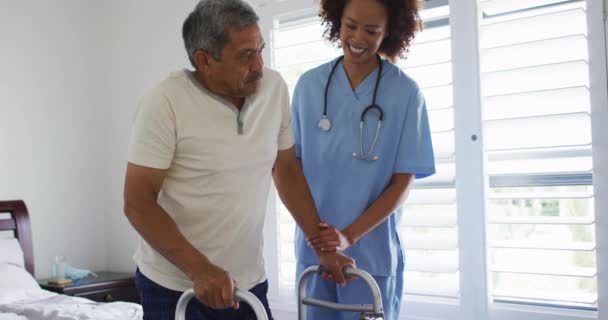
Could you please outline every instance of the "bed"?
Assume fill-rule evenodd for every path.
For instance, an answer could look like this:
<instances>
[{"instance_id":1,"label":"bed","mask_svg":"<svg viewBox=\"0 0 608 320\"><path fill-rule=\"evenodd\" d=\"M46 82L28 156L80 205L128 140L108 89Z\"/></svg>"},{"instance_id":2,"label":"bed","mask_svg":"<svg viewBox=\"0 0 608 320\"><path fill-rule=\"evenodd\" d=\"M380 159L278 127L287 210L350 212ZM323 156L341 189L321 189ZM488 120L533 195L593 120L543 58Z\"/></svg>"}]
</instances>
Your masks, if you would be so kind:
<instances>
[{"instance_id":1,"label":"bed","mask_svg":"<svg viewBox=\"0 0 608 320\"><path fill-rule=\"evenodd\" d=\"M144 318L141 306L133 303L123 302L101 303L82 298L69 296L55 293L41 289L34 278L34 266L32 241L30 224L28 212L24 202L17 199L17 201L0 201L0 320L70 320L83 319L110 320L119 319L132 320Z\"/></svg>"}]
</instances>

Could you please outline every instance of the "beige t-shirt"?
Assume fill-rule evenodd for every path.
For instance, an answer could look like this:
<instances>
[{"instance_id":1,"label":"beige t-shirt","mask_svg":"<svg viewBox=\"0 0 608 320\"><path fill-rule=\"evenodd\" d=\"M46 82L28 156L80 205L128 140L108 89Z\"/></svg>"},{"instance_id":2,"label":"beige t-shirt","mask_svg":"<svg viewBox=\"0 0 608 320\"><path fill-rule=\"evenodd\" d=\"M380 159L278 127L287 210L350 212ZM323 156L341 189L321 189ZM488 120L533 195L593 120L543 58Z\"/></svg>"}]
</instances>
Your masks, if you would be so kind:
<instances>
[{"instance_id":1,"label":"beige t-shirt","mask_svg":"<svg viewBox=\"0 0 608 320\"><path fill-rule=\"evenodd\" d=\"M241 289L249 289L265 280L262 233L272 169L278 151L292 147L294 142L287 86L277 71L265 69L258 93L247 98L241 111L225 100L203 88L188 70L176 71L144 97L139 106L133 128L128 157L129 162L143 166L168 170L158 198L158 203L170 215L186 238L212 262L228 271ZM193 287L186 275L141 239L134 258L141 272L156 283L173 290L183 291Z\"/></svg>"}]
</instances>

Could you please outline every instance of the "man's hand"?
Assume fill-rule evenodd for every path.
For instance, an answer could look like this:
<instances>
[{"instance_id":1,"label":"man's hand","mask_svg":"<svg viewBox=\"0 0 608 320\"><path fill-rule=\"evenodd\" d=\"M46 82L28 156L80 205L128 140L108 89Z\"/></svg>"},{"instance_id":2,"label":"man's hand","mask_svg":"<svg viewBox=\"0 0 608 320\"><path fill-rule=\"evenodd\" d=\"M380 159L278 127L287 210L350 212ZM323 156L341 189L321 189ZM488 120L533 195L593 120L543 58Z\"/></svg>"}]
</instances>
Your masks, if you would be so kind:
<instances>
[{"instance_id":1,"label":"man's hand","mask_svg":"<svg viewBox=\"0 0 608 320\"><path fill-rule=\"evenodd\" d=\"M213 264L209 264L204 267L193 277L193 285L196 296L203 304L214 309L225 309L230 308L239 309L239 303L233 300L235 287L234 282L228 272Z\"/></svg>"},{"instance_id":2,"label":"man's hand","mask_svg":"<svg viewBox=\"0 0 608 320\"><path fill-rule=\"evenodd\" d=\"M343 251L350 247L354 243L351 239L341 231L335 227L329 224L324 223L320 223L319 226L322 230L315 236L307 239L309 245L316 251L324 252L328 252Z\"/></svg>"},{"instance_id":3,"label":"man's hand","mask_svg":"<svg viewBox=\"0 0 608 320\"><path fill-rule=\"evenodd\" d=\"M349 267L356 268L355 262L351 257L346 256L339 252L328 252L319 254L319 264L323 266L329 270L329 273L322 273L321 277L326 280L335 280L341 287L345 286L347 282L353 280L352 278L345 278L343 272L344 268Z\"/></svg>"},{"instance_id":4,"label":"man's hand","mask_svg":"<svg viewBox=\"0 0 608 320\"><path fill-rule=\"evenodd\" d=\"M238 308L238 304L233 301L234 282L227 272L209 261L206 256L197 250L183 235L175 222L163 208L156 202L167 171L128 163L125 181L125 213L130 222L146 242L181 270L192 280L195 293L198 299L206 305L215 309Z\"/></svg>"}]
</instances>

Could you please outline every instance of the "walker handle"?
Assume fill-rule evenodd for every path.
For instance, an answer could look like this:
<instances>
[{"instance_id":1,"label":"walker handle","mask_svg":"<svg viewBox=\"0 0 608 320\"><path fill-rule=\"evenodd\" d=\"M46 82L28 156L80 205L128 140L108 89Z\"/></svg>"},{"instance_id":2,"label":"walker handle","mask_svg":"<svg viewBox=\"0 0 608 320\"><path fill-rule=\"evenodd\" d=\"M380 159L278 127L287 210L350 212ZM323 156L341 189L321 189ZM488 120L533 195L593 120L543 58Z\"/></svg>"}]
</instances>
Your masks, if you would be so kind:
<instances>
[{"instance_id":1,"label":"walker handle","mask_svg":"<svg viewBox=\"0 0 608 320\"><path fill-rule=\"evenodd\" d=\"M305 305L321 307L341 311L360 312L371 313L375 316L383 316L383 308L380 290L375 280L370 274L363 270L349 267L345 267L343 271L344 275L348 277L356 277L360 278L367 283L371 290L373 298L373 304L340 304L306 297L306 285L309 277L315 273L328 272L328 269L322 266L311 266L304 271L299 279L298 288L298 312L300 320L306 319L306 310Z\"/></svg>"},{"instance_id":2,"label":"walker handle","mask_svg":"<svg viewBox=\"0 0 608 320\"><path fill-rule=\"evenodd\" d=\"M346 266L343 269L343 275L346 277L356 277L356 275L351 272L356 269ZM319 265L316 272L320 275L325 272L326 273L331 273L330 269L322 265Z\"/></svg>"},{"instance_id":3,"label":"walker handle","mask_svg":"<svg viewBox=\"0 0 608 320\"><path fill-rule=\"evenodd\" d=\"M255 295L248 291L242 290L238 288L235 288L234 293L234 300L237 302L244 302L251 306L258 320L268 320L267 314L263 305L260 301ZM187 306L191 299L196 297L193 289L189 289L181 295L176 307L175 320L185 320L186 310Z\"/></svg>"}]
</instances>

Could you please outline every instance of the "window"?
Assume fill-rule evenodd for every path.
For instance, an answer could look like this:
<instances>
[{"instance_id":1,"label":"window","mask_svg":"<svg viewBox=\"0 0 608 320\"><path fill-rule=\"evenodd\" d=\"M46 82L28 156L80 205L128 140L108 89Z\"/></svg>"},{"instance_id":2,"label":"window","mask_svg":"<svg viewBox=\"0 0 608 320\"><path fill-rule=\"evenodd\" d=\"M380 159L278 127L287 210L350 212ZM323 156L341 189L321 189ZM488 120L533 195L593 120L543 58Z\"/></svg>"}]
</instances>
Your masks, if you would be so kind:
<instances>
[{"instance_id":1,"label":"window","mask_svg":"<svg viewBox=\"0 0 608 320\"><path fill-rule=\"evenodd\" d=\"M597 300L592 171L591 128L585 1L542 1L486 1L481 4L483 16L480 35L483 108L484 148L487 154L487 172L490 182L486 214L487 224L489 287L492 298L496 301L523 302L593 308L597 307Z\"/></svg>"},{"instance_id":2,"label":"window","mask_svg":"<svg viewBox=\"0 0 608 320\"><path fill-rule=\"evenodd\" d=\"M446 0L425 0L422 15L426 28L417 35L406 60L398 61L398 66L419 83L427 100L437 167L437 175L416 182L406 202L400 231L406 254L406 280L403 319L510 319L517 318L551 320L597 318L597 310L602 304L598 268L600 261L606 261L606 253L599 248L601 236L596 231L601 220L595 184L601 184L592 165L598 151L592 150L592 136L597 139L598 125L591 128L594 92L600 91L601 101L605 101L606 85L591 86L590 77L601 69L592 67L588 48L604 48L605 34L590 39L588 19L602 20L590 10L600 5L594 0L470 0L451 7ZM291 92L302 72L337 57L342 52L322 39L322 28L310 1L288 0L277 2L278 7L270 11L275 24L268 30L271 34L271 65L284 76ZM295 267L293 247L294 221L277 199L277 285L281 294L293 300Z\"/></svg>"},{"instance_id":3,"label":"window","mask_svg":"<svg viewBox=\"0 0 608 320\"><path fill-rule=\"evenodd\" d=\"M341 51L331 46L322 39L322 28L318 18L309 17L292 20L280 21L273 33L273 67L281 73L287 83L291 97L299 76L308 70L321 64L329 61L340 55ZM283 292L294 292L295 285L296 263L294 249L294 241L295 223L290 214L277 197L276 205L278 214L279 258L278 272L279 290ZM309 52L315 52L315 55L310 55Z\"/></svg>"},{"instance_id":4,"label":"window","mask_svg":"<svg viewBox=\"0 0 608 320\"><path fill-rule=\"evenodd\" d=\"M421 88L426 99L436 160L436 174L428 178L416 181L405 204L401 228L401 238L404 246L406 261L405 288L406 301L421 297L458 299L459 291L458 237L457 218L457 201L455 185L454 113L452 94L451 34L449 23L449 8L445 2L439 3L435 1L427 4L420 14L425 24L422 32L417 35L405 60L400 60L398 64L404 72L412 77Z\"/></svg>"}]
</instances>

